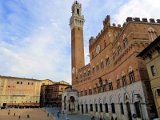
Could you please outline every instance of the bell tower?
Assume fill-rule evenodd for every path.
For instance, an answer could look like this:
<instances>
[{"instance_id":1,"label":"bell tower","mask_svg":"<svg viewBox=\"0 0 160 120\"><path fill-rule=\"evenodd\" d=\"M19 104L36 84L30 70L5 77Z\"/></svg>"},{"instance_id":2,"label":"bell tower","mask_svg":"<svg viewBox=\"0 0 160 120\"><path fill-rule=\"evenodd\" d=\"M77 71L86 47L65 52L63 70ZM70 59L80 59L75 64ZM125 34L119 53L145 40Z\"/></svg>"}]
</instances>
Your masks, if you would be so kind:
<instances>
[{"instance_id":1,"label":"bell tower","mask_svg":"<svg viewBox=\"0 0 160 120\"><path fill-rule=\"evenodd\" d=\"M81 13L81 4L76 1L75 1L72 6L72 15L70 19L71 36L71 54L72 64L71 62L72 66L72 85L76 84L77 70L81 68L85 65L84 58L84 53L83 36L83 31L84 17Z\"/></svg>"}]
</instances>

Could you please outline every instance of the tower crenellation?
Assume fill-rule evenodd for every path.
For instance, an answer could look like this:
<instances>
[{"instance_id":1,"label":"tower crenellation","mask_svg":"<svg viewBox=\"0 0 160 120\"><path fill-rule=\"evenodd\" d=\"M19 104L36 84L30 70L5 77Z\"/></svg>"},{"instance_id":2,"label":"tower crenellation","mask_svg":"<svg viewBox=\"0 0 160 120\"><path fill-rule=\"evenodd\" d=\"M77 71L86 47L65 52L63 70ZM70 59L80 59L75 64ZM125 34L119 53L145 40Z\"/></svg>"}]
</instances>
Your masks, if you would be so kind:
<instances>
[{"instance_id":1,"label":"tower crenellation","mask_svg":"<svg viewBox=\"0 0 160 120\"><path fill-rule=\"evenodd\" d=\"M81 13L82 9L81 4L76 1L75 1L72 6L72 15L70 19L70 26L72 30L75 26L76 27L83 28L84 21L84 17Z\"/></svg>"}]
</instances>

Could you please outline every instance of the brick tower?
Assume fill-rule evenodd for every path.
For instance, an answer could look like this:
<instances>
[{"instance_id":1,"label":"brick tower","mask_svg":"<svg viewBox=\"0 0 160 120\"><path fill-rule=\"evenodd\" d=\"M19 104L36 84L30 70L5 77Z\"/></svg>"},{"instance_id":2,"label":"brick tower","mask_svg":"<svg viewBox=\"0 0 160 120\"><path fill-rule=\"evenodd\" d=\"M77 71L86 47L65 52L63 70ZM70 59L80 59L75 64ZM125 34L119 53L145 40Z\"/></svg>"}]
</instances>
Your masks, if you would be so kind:
<instances>
[{"instance_id":1,"label":"brick tower","mask_svg":"<svg viewBox=\"0 0 160 120\"><path fill-rule=\"evenodd\" d=\"M76 1L75 1L72 6L72 15L70 19L71 36L71 46L72 62L72 86L73 84L73 87L76 82L77 70L81 68L85 65L84 60L84 53L83 36L83 31L84 17L85 16L81 15L81 4L80 4Z\"/></svg>"}]
</instances>

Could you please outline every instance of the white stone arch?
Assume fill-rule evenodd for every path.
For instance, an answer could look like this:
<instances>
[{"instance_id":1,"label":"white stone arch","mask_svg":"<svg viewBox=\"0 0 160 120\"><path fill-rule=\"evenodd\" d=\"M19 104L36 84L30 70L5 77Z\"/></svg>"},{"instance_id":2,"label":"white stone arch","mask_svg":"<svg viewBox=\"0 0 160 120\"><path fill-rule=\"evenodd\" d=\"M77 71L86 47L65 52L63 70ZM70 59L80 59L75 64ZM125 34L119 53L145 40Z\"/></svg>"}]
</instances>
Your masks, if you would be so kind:
<instances>
[{"instance_id":1,"label":"white stone arch","mask_svg":"<svg viewBox=\"0 0 160 120\"><path fill-rule=\"evenodd\" d=\"M123 98L121 94L119 92L118 97L118 103L123 103Z\"/></svg>"},{"instance_id":2,"label":"white stone arch","mask_svg":"<svg viewBox=\"0 0 160 120\"><path fill-rule=\"evenodd\" d=\"M109 100L110 105L112 103L114 103L114 100L113 95L110 95Z\"/></svg>"},{"instance_id":3,"label":"white stone arch","mask_svg":"<svg viewBox=\"0 0 160 120\"><path fill-rule=\"evenodd\" d=\"M128 103L127 102L131 103L131 99L128 93L124 93L124 103Z\"/></svg>"},{"instance_id":4,"label":"white stone arch","mask_svg":"<svg viewBox=\"0 0 160 120\"><path fill-rule=\"evenodd\" d=\"M152 27L149 27L148 30L148 32L154 33L155 31L156 30Z\"/></svg>"},{"instance_id":5,"label":"white stone arch","mask_svg":"<svg viewBox=\"0 0 160 120\"><path fill-rule=\"evenodd\" d=\"M126 76L126 74L123 70L121 76L124 77L122 76Z\"/></svg>"},{"instance_id":6,"label":"white stone arch","mask_svg":"<svg viewBox=\"0 0 160 120\"><path fill-rule=\"evenodd\" d=\"M133 67L131 66L130 65L128 71L129 73L133 71Z\"/></svg>"},{"instance_id":7,"label":"white stone arch","mask_svg":"<svg viewBox=\"0 0 160 120\"><path fill-rule=\"evenodd\" d=\"M123 34L123 39L125 39L127 37L126 34Z\"/></svg>"},{"instance_id":8,"label":"white stone arch","mask_svg":"<svg viewBox=\"0 0 160 120\"><path fill-rule=\"evenodd\" d=\"M153 27L149 27L148 30L149 36L151 41L155 40L157 37L157 35L155 29Z\"/></svg>"},{"instance_id":9,"label":"white stone arch","mask_svg":"<svg viewBox=\"0 0 160 120\"><path fill-rule=\"evenodd\" d=\"M116 80L120 79L119 75L117 75Z\"/></svg>"}]
</instances>

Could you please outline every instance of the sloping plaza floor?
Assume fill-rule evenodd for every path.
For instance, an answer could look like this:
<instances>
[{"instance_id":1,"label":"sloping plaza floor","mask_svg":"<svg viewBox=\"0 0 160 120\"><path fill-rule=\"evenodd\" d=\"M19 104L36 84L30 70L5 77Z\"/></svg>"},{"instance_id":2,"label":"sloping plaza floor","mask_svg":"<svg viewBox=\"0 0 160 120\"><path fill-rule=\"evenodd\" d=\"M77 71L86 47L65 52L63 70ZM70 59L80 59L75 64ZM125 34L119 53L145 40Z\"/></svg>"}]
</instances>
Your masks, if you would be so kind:
<instances>
[{"instance_id":1,"label":"sloping plaza floor","mask_svg":"<svg viewBox=\"0 0 160 120\"><path fill-rule=\"evenodd\" d=\"M0 120L51 120L55 120L50 114L48 118L48 114L44 109L38 108L31 108L33 109L29 108L25 108L27 109L10 109L10 113L8 116L9 109L3 109L1 110L0 108ZM30 117L31 118L27 118L27 113ZM15 112L15 117L14 115ZM20 115L20 119L19 118Z\"/></svg>"},{"instance_id":2,"label":"sloping plaza floor","mask_svg":"<svg viewBox=\"0 0 160 120\"><path fill-rule=\"evenodd\" d=\"M60 115L59 119L57 116L57 112L60 110L57 108L45 108L46 110L47 111L51 114L55 116L56 120L67 120L66 118L68 118L68 120L86 120L91 120L91 116L87 115L73 114L75 115L66 115L60 114ZM97 117L95 120L99 120Z\"/></svg>"}]
</instances>

